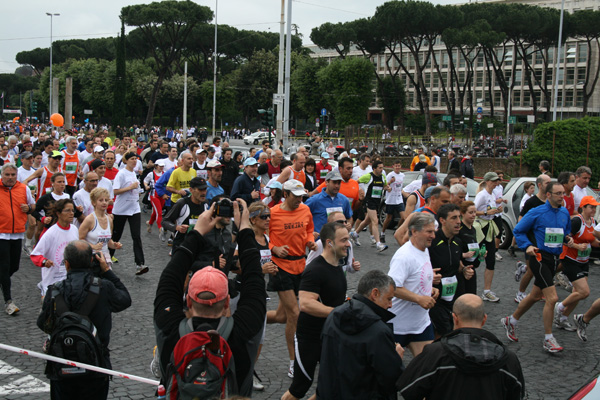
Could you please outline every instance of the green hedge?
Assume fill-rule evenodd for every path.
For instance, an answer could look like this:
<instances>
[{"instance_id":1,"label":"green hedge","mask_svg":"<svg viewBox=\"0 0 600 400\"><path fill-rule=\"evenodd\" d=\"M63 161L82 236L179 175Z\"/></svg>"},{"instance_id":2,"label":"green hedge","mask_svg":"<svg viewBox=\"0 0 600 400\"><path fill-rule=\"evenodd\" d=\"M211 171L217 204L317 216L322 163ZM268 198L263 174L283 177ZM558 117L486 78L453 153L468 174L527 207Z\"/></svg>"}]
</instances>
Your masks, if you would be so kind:
<instances>
[{"instance_id":1,"label":"green hedge","mask_svg":"<svg viewBox=\"0 0 600 400\"><path fill-rule=\"evenodd\" d=\"M535 129L533 141L523 155L524 162L528 164L531 169L537 171L537 167L540 161L547 160L553 165L553 176L556 177L562 171L575 171L578 167L586 165L591 168L594 175L590 183L595 187L600 173L600 117L586 117L582 119L570 119L541 124ZM554 139L554 156L553 153L553 137ZM589 154L588 151L588 140L589 142Z\"/></svg>"}]
</instances>

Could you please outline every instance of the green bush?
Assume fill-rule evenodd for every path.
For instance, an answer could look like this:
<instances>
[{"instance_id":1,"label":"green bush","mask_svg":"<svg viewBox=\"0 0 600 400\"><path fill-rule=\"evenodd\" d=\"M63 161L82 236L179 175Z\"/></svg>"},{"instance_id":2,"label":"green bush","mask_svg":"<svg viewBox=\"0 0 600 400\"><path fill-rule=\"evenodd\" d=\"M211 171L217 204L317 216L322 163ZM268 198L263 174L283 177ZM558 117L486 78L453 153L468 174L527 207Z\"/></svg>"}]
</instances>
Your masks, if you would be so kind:
<instances>
[{"instance_id":1,"label":"green bush","mask_svg":"<svg viewBox=\"0 0 600 400\"><path fill-rule=\"evenodd\" d=\"M592 169L593 173L600 173L600 134L600 117L586 117L582 119L570 119L540 124L534 132L534 138L523 155L524 162L533 170L537 171L537 167L540 161L547 160L553 165L553 176L556 177L562 171L575 171L578 167L586 165ZM589 133L589 154L588 151L588 131ZM591 184L598 181L593 178ZM554 142L554 156L553 153L553 140Z\"/></svg>"}]
</instances>

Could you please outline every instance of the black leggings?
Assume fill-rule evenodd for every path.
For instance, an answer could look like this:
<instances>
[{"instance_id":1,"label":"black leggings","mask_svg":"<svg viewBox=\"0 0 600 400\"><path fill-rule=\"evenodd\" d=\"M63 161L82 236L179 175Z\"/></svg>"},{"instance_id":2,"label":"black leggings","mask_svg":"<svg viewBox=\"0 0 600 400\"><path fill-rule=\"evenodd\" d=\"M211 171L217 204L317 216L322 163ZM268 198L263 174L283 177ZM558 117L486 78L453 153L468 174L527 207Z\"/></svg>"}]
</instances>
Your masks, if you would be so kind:
<instances>
[{"instance_id":1,"label":"black leggings","mask_svg":"<svg viewBox=\"0 0 600 400\"><path fill-rule=\"evenodd\" d=\"M310 335L295 335L295 348L294 377L289 389L290 394L299 399L304 397L310 388L314 380L314 375L317 364L319 362L321 353L321 340L319 336L313 337Z\"/></svg>"},{"instance_id":2,"label":"black leggings","mask_svg":"<svg viewBox=\"0 0 600 400\"><path fill-rule=\"evenodd\" d=\"M141 227L141 213L137 213L130 216L126 215L120 215L114 214L114 224L112 238L113 242L118 242L122 236L126 222L129 221L130 231L133 242L134 258L136 265L144 265L145 263L140 231ZM114 255L115 251L114 249L109 249L111 257Z\"/></svg>"},{"instance_id":3,"label":"black leggings","mask_svg":"<svg viewBox=\"0 0 600 400\"><path fill-rule=\"evenodd\" d=\"M22 242L21 238L16 240L0 240L0 285L3 293L4 301L12 300L11 293L11 276L19 269L21 250Z\"/></svg>"}]
</instances>

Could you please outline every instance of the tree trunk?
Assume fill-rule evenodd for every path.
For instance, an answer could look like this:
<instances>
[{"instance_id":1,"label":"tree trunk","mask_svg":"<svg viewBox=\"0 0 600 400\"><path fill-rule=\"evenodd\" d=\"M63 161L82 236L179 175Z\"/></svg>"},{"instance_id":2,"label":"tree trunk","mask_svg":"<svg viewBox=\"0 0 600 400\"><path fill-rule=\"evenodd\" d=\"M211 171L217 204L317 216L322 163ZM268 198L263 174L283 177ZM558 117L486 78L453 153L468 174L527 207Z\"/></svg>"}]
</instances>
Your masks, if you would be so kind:
<instances>
[{"instance_id":1,"label":"tree trunk","mask_svg":"<svg viewBox=\"0 0 600 400\"><path fill-rule=\"evenodd\" d=\"M152 126L153 119L158 96L163 81L165 76L165 72L161 71L155 84L152 92L149 104L145 125L148 130L150 130Z\"/></svg>"}]
</instances>

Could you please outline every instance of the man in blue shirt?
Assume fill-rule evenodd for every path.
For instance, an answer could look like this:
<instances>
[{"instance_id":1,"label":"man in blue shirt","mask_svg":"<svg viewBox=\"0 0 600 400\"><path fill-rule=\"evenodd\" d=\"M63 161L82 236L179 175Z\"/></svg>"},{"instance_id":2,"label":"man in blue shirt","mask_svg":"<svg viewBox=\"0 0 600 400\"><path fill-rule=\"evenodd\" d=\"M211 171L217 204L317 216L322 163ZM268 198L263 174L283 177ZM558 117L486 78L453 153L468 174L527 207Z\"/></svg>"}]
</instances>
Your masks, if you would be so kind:
<instances>
[{"instance_id":1,"label":"man in blue shirt","mask_svg":"<svg viewBox=\"0 0 600 400\"><path fill-rule=\"evenodd\" d=\"M352 217L351 201L345 196L339 192L343 178L337 169L328 173L325 178L326 186L321 192L309 198L305 203L309 208L313 216L314 232L319 232L321 228L327 221L328 215L334 212L342 212L347 220Z\"/></svg>"},{"instance_id":2,"label":"man in blue shirt","mask_svg":"<svg viewBox=\"0 0 600 400\"><path fill-rule=\"evenodd\" d=\"M260 201L260 181L257 177L258 163L253 157L248 157L244 162L244 168L243 172L234 182L231 192L231 199L234 200L241 198L249 204L256 201Z\"/></svg>"},{"instance_id":3,"label":"man in blue shirt","mask_svg":"<svg viewBox=\"0 0 600 400\"><path fill-rule=\"evenodd\" d=\"M213 198L219 195L224 194L224 189L218 184L221 182L223 171L222 164L218 161L210 161L207 165L208 175L207 188L206 201L210 204Z\"/></svg>"},{"instance_id":4,"label":"man in blue shirt","mask_svg":"<svg viewBox=\"0 0 600 400\"><path fill-rule=\"evenodd\" d=\"M516 326L519 319L535 304L544 296L545 302L543 313L545 336L543 347L545 351L552 353L563 351L563 347L558 344L552 333L552 325L555 305L558 299L553 279L564 243L569 247L577 247L571 236L571 224L569 212L563 206L564 186L557 182L548 182L546 186L546 203L530 210L517 224L513 232L519 248L524 250L530 257L530 267L535 279L534 285L529 295L520 302L515 312L510 316L502 318L501 322L505 329L508 339L517 342ZM567 329L562 324L560 328Z\"/></svg>"}]
</instances>

